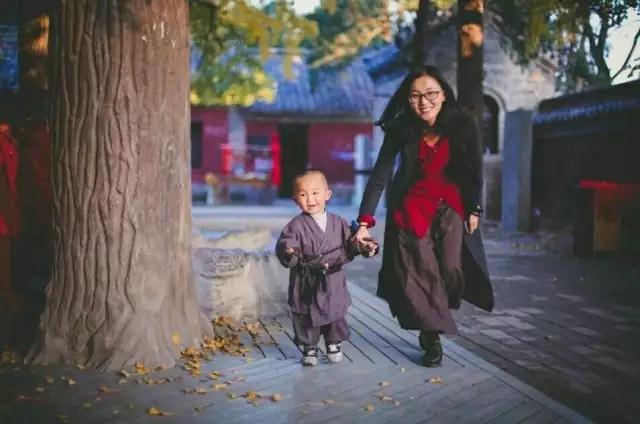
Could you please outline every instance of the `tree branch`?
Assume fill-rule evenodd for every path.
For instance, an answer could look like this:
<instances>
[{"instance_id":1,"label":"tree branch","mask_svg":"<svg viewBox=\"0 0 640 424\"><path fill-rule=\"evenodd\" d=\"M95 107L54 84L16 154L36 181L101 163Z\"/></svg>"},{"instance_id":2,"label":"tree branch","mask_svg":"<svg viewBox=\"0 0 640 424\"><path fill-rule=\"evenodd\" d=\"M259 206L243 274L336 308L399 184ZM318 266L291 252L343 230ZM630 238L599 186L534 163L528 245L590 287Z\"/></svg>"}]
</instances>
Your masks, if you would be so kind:
<instances>
[{"instance_id":1,"label":"tree branch","mask_svg":"<svg viewBox=\"0 0 640 424\"><path fill-rule=\"evenodd\" d=\"M639 39L640 39L640 28L639 28L635 35L635 36L628 54L622 66L621 67L611 78L613 80L621 73L625 70L630 61Z\"/></svg>"}]
</instances>

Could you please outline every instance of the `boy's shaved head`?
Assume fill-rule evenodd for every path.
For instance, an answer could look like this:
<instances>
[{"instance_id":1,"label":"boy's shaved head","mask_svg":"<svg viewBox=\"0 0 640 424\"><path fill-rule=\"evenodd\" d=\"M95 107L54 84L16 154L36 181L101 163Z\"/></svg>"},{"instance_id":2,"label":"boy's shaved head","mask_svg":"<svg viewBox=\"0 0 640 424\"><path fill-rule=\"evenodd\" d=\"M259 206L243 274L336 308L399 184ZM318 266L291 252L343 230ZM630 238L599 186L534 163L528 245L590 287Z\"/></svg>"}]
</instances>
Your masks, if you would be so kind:
<instances>
[{"instance_id":1,"label":"boy's shaved head","mask_svg":"<svg viewBox=\"0 0 640 424\"><path fill-rule=\"evenodd\" d=\"M312 168L306 170L299 174L294 177L294 187L298 184L300 180L304 179L306 177L318 177L322 178L322 180L327 188L328 188L328 182L325 175L323 171L322 171L318 169Z\"/></svg>"}]
</instances>

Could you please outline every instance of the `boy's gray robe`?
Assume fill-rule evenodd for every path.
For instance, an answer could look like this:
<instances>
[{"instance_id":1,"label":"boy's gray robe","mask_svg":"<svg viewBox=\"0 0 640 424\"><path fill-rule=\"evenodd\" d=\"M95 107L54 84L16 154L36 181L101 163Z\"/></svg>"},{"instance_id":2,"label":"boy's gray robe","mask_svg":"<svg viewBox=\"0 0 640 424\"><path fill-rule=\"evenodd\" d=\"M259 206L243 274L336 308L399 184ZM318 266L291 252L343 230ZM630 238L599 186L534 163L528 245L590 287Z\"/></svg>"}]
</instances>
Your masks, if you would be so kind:
<instances>
[{"instance_id":1,"label":"boy's gray robe","mask_svg":"<svg viewBox=\"0 0 640 424\"><path fill-rule=\"evenodd\" d=\"M326 293L319 284L310 306L304 302L302 296L302 273L297 256L285 254L288 247L298 249L307 256L323 255L321 262L331 265L343 264L353 259L348 250L348 240L351 234L347 223L343 218L327 212L327 225L324 233L311 216L305 214L301 214L292 219L283 229L276 244L276 255L283 266L290 268L289 289L289 302L292 312L311 316L312 327L318 327L335 321L346 316L348 308L351 304L351 298L347 289L344 271L340 270L326 275Z\"/></svg>"}]
</instances>

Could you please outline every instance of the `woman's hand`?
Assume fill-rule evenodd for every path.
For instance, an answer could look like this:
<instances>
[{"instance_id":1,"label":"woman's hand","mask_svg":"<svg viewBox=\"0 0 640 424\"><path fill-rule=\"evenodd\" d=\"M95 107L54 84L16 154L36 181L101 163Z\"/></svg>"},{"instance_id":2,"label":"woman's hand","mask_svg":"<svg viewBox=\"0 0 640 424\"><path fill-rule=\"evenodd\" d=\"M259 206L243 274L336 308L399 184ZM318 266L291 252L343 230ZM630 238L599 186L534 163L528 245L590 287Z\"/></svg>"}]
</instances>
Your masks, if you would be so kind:
<instances>
[{"instance_id":1,"label":"woman's hand","mask_svg":"<svg viewBox=\"0 0 640 424\"><path fill-rule=\"evenodd\" d=\"M470 214L467 219L465 223L465 228L467 232L467 233L472 234L477 230L479 223L479 216L474 214Z\"/></svg>"},{"instance_id":2,"label":"woman's hand","mask_svg":"<svg viewBox=\"0 0 640 424\"><path fill-rule=\"evenodd\" d=\"M365 239L370 239L371 237L368 230L367 226L363 225L360 225L357 230L355 234L355 237L359 243L364 244L367 242Z\"/></svg>"}]
</instances>

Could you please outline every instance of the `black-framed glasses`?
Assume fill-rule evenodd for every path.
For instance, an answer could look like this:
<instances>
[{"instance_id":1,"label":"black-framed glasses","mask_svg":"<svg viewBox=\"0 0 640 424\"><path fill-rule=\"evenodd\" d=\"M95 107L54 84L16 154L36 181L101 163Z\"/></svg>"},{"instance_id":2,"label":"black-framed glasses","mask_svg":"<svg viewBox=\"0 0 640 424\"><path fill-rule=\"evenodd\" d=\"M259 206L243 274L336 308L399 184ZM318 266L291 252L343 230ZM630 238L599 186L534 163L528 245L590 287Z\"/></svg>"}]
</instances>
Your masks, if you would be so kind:
<instances>
[{"instance_id":1,"label":"black-framed glasses","mask_svg":"<svg viewBox=\"0 0 640 424\"><path fill-rule=\"evenodd\" d=\"M424 100L431 102L435 101L438 97L441 91L439 90L431 90L423 93L415 92L410 93L409 98L409 102L413 104L415 104L419 102L421 98Z\"/></svg>"}]
</instances>

